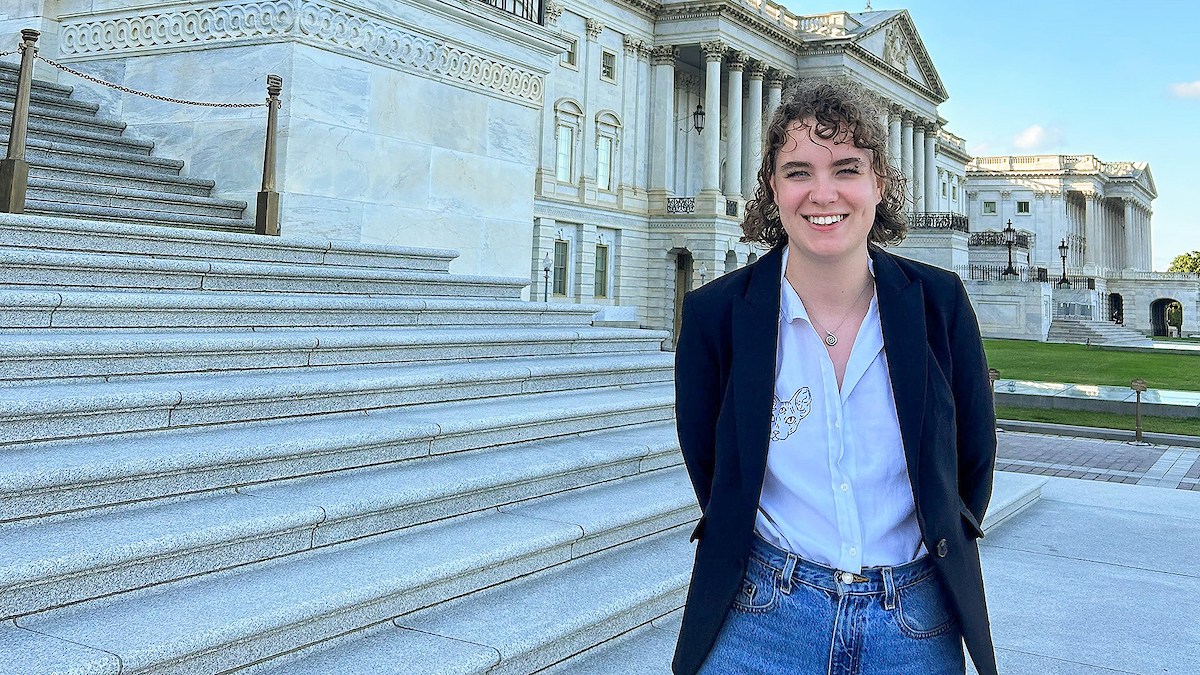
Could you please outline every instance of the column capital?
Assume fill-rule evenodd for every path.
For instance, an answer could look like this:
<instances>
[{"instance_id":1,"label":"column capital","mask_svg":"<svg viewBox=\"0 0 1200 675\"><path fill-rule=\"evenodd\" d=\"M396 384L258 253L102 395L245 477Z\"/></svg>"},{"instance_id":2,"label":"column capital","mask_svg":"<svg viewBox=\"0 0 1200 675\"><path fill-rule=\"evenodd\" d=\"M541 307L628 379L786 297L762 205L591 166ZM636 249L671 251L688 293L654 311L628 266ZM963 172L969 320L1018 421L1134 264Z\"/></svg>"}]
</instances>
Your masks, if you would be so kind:
<instances>
[{"instance_id":1,"label":"column capital","mask_svg":"<svg viewBox=\"0 0 1200 675\"><path fill-rule=\"evenodd\" d=\"M767 68L765 64L761 61L753 60L747 66L748 79L752 79L763 80L765 76Z\"/></svg>"},{"instance_id":2,"label":"column capital","mask_svg":"<svg viewBox=\"0 0 1200 675\"><path fill-rule=\"evenodd\" d=\"M651 60L654 65L667 65L674 66L679 53L679 48L672 45L662 45L651 48L651 56Z\"/></svg>"},{"instance_id":3,"label":"column capital","mask_svg":"<svg viewBox=\"0 0 1200 675\"><path fill-rule=\"evenodd\" d=\"M706 62L721 61L726 50L726 46L724 42L719 40L701 42L701 49L704 54Z\"/></svg>"},{"instance_id":4,"label":"column capital","mask_svg":"<svg viewBox=\"0 0 1200 675\"><path fill-rule=\"evenodd\" d=\"M636 56L638 49L639 41L627 34L623 36L622 41L624 53L628 56Z\"/></svg>"},{"instance_id":5,"label":"column capital","mask_svg":"<svg viewBox=\"0 0 1200 675\"><path fill-rule=\"evenodd\" d=\"M640 61L649 61L652 51L652 47L647 43L643 41L639 41L637 44L637 55Z\"/></svg>"},{"instance_id":6,"label":"column capital","mask_svg":"<svg viewBox=\"0 0 1200 675\"><path fill-rule=\"evenodd\" d=\"M913 126L916 119L916 115L909 111L903 110L900 115L902 122L905 126Z\"/></svg>"},{"instance_id":7,"label":"column capital","mask_svg":"<svg viewBox=\"0 0 1200 675\"><path fill-rule=\"evenodd\" d=\"M936 121L930 121L926 123L926 130L927 134L936 136L941 127L941 125Z\"/></svg>"},{"instance_id":8,"label":"column capital","mask_svg":"<svg viewBox=\"0 0 1200 675\"><path fill-rule=\"evenodd\" d=\"M597 41L601 33L604 29L604 24L598 20L590 18L587 18L585 24L586 37L588 41Z\"/></svg>"},{"instance_id":9,"label":"column capital","mask_svg":"<svg viewBox=\"0 0 1200 675\"><path fill-rule=\"evenodd\" d=\"M769 66L766 70L766 85L770 88L774 88L778 89L782 88L784 82L787 76L780 70Z\"/></svg>"},{"instance_id":10,"label":"column capital","mask_svg":"<svg viewBox=\"0 0 1200 675\"><path fill-rule=\"evenodd\" d=\"M887 110L890 116L902 117L906 111L903 106L897 103L891 103L887 106Z\"/></svg>"},{"instance_id":11,"label":"column capital","mask_svg":"<svg viewBox=\"0 0 1200 675\"><path fill-rule=\"evenodd\" d=\"M999 192L1001 199L1009 199L1011 196L1011 190L1002 190Z\"/></svg>"},{"instance_id":12,"label":"column capital","mask_svg":"<svg viewBox=\"0 0 1200 675\"><path fill-rule=\"evenodd\" d=\"M562 3L555 0L545 0L544 8L545 20L546 25L551 26L556 26L558 20L564 12L565 7Z\"/></svg>"},{"instance_id":13,"label":"column capital","mask_svg":"<svg viewBox=\"0 0 1200 675\"><path fill-rule=\"evenodd\" d=\"M734 50L729 52L727 60L728 67L730 71L744 71L748 59L744 52Z\"/></svg>"}]
</instances>

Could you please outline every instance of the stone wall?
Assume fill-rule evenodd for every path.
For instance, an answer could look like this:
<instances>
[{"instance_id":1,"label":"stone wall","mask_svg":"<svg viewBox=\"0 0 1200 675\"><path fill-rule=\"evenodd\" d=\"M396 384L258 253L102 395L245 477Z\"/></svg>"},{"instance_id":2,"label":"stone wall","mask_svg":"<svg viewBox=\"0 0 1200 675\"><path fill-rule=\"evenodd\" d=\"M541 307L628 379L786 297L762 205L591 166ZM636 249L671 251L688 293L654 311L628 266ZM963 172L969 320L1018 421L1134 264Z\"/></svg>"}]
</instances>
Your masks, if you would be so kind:
<instances>
[{"instance_id":1,"label":"stone wall","mask_svg":"<svg viewBox=\"0 0 1200 675\"><path fill-rule=\"evenodd\" d=\"M1045 341L1050 326L1052 305L1052 283L977 281L966 280L964 283L979 322L981 333L984 338L1000 338Z\"/></svg>"}]
</instances>

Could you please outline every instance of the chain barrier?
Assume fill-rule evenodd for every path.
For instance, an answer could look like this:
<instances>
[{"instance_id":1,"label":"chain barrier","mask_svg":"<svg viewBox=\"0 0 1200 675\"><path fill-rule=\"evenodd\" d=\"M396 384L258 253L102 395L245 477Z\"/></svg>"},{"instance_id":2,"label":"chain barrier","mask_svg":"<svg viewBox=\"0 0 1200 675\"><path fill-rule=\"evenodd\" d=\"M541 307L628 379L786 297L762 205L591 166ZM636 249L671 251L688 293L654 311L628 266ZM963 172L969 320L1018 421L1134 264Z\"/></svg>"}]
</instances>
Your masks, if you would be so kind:
<instances>
[{"instance_id":1,"label":"chain barrier","mask_svg":"<svg viewBox=\"0 0 1200 675\"><path fill-rule=\"evenodd\" d=\"M24 49L17 49L5 52L0 52L0 58L1 58L15 54L22 53Z\"/></svg>"},{"instance_id":2,"label":"chain barrier","mask_svg":"<svg viewBox=\"0 0 1200 675\"><path fill-rule=\"evenodd\" d=\"M136 90L109 82L71 68L44 57L39 54L36 58L54 67L81 78L122 92L161 101L180 104L216 108L229 108L242 109L266 107L269 103L234 103L198 102L162 96Z\"/></svg>"}]
</instances>

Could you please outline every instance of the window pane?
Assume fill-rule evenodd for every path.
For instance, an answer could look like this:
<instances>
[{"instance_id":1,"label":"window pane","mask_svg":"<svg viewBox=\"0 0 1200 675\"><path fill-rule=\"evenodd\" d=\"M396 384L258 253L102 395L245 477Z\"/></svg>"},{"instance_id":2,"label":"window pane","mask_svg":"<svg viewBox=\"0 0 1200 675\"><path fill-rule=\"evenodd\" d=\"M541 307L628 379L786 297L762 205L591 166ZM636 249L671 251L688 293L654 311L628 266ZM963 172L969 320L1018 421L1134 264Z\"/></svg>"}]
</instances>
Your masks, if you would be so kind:
<instances>
[{"instance_id":1,"label":"window pane","mask_svg":"<svg viewBox=\"0 0 1200 675\"><path fill-rule=\"evenodd\" d=\"M571 182L571 165L573 141L573 129L567 126L558 126L558 140L556 174L557 180L564 182Z\"/></svg>"},{"instance_id":2,"label":"window pane","mask_svg":"<svg viewBox=\"0 0 1200 675\"><path fill-rule=\"evenodd\" d=\"M567 241L559 240L555 240L555 249L553 275L553 294L558 295L566 295L566 286L567 266L569 245Z\"/></svg>"},{"instance_id":3,"label":"window pane","mask_svg":"<svg viewBox=\"0 0 1200 675\"><path fill-rule=\"evenodd\" d=\"M983 214L996 214L996 202L992 201L984 201L982 205L982 210Z\"/></svg>"},{"instance_id":4,"label":"window pane","mask_svg":"<svg viewBox=\"0 0 1200 675\"><path fill-rule=\"evenodd\" d=\"M611 80L615 78L615 55L605 51L602 55L602 69L601 74L602 78Z\"/></svg>"},{"instance_id":5,"label":"window pane","mask_svg":"<svg viewBox=\"0 0 1200 675\"><path fill-rule=\"evenodd\" d=\"M1017 201L1017 213L1027 214L1030 213L1030 202L1026 201Z\"/></svg>"},{"instance_id":6,"label":"window pane","mask_svg":"<svg viewBox=\"0 0 1200 675\"><path fill-rule=\"evenodd\" d=\"M577 41L572 41L567 52L562 55L562 62L570 65L575 65L576 63Z\"/></svg>"},{"instance_id":7,"label":"window pane","mask_svg":"<svg viewBox=\"0 0 1200 675\"><path fill-rule=\"evenodd\" d=\"M603 245L597 245L596 249L595 264L595 273L594 296L598 298L603 298L607 297L608 257L608 247Z\"/></svg>"},{"instance_id":8,"label":"window pane","mask_svg":"<svg viewBox=\"0 0 1200 675\"><path fill-rule=\"evenodd\" d=\"M597 181L598 189L605 190L611 190L612 138L602 136L599 140Z\"/></svg>"}]
</instances>

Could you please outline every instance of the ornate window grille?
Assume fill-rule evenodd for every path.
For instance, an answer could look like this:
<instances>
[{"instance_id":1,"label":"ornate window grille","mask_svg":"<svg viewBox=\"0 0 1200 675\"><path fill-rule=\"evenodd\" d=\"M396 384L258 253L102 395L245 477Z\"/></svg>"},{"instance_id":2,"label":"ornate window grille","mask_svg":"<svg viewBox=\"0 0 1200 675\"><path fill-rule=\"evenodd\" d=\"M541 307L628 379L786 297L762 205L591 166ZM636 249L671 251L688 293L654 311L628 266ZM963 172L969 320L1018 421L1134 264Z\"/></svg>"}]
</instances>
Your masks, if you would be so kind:
<instances>
[{"instance_id":1,"label":"ornate window grille","mask_svg":"<svg viewBox=\"0 0 1200 675\"><path fill-rule=\"evenodd\" d=\"M695 214L695 197L669 197L667 200L667 214Z\"/></svg>"},{"instance_id":2,"label":"ornate window grille","mask_svg":"<svg viewBox=\"0 0 1200 675\"><path fill-rule=\"evenodd\" d=\"M927 212L911 215L909 225L910 229L943 229L969 233L969 220L967 216L961 214L946 212Z\"/></svg>"}]
</instances>

